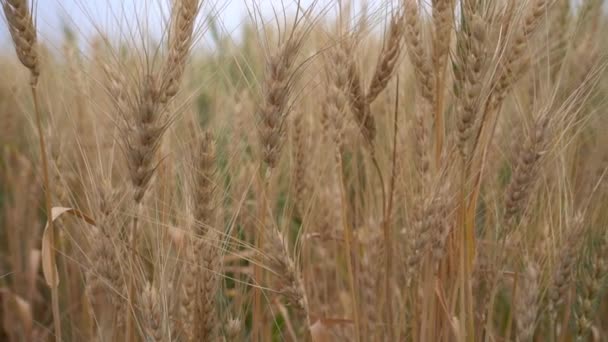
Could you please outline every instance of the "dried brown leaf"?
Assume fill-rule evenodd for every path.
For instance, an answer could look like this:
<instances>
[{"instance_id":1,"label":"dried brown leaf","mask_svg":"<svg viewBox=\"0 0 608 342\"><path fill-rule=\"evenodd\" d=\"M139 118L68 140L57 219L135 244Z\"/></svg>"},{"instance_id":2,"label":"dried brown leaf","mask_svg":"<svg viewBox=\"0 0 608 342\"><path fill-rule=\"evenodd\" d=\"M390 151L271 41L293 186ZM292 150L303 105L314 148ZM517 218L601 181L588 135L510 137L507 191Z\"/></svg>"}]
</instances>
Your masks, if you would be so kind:
<instances>
[{"instance_id":1,"label":"dried brown leaf","mask_svg":"<svg viewBox=\"0 0 608 342\"><path fill-rule=\"evenodd\" d=\"M47 284L51 288L59 286L59 277L56 264L52 264L51 259L52 261L51 254L54 247L51 243L52 240L51 235L52 231L48 229L48 222L44 229L42 240L42 265L44 277ZM95 226L95 221L90 217L78 210L73 208L63 207L53 207L51 210L51 221L54 221L64 214L69 214L83 220L89 224Z\"/></svg>"}]
</instances>

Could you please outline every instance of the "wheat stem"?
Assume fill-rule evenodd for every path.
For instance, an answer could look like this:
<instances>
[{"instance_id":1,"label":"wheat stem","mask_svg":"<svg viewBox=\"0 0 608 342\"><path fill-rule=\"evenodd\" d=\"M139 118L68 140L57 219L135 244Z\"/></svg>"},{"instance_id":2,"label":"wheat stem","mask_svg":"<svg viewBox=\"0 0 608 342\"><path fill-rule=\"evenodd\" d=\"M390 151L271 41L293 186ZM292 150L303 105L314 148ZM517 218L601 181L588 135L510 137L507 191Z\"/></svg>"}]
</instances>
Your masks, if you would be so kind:
<instances>
[{"instance_id":1,"label":"wheat stem","mask_svg":"<svg viewBox=\"0 0 608 342\"><path fill-rule=\"evenodd\" d=\"M55 245L56 237L55 231L53 225L52 211L51 194L46 147L42 126L42 120L39 105L39 101L37 93L37 82L34 81L31 85L31 91L34 103L36 118L36 123L39 137L39 141L41 156L43 179L45 190L45 207L47 215L47 220L48 228L51 232L50 237L50 244L52 247L50 255L51 261L51 265L56 265ZM57 342L62 341L62 335L60 315L59 300L58 286L51 286L52 307L55 338ZM51 272L51 283L55 284L59 281L54 277L58 275L54 272Z\"/></svg>"}]
</instances>

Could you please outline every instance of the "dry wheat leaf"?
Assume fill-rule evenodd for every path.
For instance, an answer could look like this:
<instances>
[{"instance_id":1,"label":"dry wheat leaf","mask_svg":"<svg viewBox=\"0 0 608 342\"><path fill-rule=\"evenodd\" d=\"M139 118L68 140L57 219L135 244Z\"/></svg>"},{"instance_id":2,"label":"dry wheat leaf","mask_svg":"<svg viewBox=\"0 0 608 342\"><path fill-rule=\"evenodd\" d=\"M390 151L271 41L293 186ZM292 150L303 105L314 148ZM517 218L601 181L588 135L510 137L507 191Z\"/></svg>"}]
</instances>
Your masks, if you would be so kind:
<instances>
[{"instance_id":1,"label":"dry wheat leaf","mask_svg":"<svg viewBox=\"0 0 608 342\"><path fill-rule=\"evenodd\" d=\"M48 229L48 221L45 226L42 238L42 265L44 277L49 287L53 288L59 285L59 278L56 264L52 264L51 252L55 246L51 246L51 230ZM87 223L94 226L96 222L91 218L77 209L65 207L53 207L51 210L51 220L54 221L61 216L66 213L81 219Z\"/></svg>"}]
</instances>

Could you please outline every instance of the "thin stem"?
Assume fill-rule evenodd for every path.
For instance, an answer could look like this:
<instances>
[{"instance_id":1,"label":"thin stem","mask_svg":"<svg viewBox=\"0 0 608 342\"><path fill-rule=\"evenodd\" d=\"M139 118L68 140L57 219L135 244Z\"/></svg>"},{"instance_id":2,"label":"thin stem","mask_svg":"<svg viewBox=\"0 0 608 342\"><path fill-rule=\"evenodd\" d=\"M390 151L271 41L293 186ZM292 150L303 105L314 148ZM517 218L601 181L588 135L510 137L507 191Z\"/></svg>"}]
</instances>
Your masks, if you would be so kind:
<instances>
[{"instance_id":1,"label":"thin stem","mask_svg":"<svg viewBox=\"0 0 608 342\"><path fill-rule=\"evenodd\" d=\"M462 239L458 247L460 249L461 263L462 281L461 285L462 289L462 302L466 313L463 317L467 318L464 323L466 325L467 335L471 341L474 341L475 335L472 288L470 284L472 254L474 250L474 242L472 233L474 221L474 211L472 215L468 210L467 203L468 194L467 185L468 171L463 161L461 179L459 216L460 224L462 231L459 235Z\"/></svg>"},{"instance_id":2,"label":"thin stem","mask_svg":"<svg viewBox=\"0 0 608 342\"><path fill-rule=\"evenodd\" d=\"M346 189L343 171L342 157L338 147L337 156L338 171L340 179L341 203L341 208L342 222L345 240L346 248L347 267L349 275L349 282L351 293L351 298L353 307L355 326L355 334L357 342L361 342L361 326L359 312L359 307L354 270L352 252L353 254L353 249L352 245L353 241L352 232L348 223L347 208L347 202Z\"/></svg>"},{"instance_id":3,"label":"thin stem","mask_svg":"<svg viewBox=\"0 0 608 342\"><path fill-rule=\"evenodd\" d=\"M46 147L42 126L42 121L37 93L37 79L32 75L31 89L35 110L37 130L38 130L41 157L43 175L43 179L45 190L45 207L46 211L48 228L50 232L50 243L51 247L50 251L51 265L56 265L55 246L55 239L56 237L53 225L52 211L51 194ZM61 321L60 318L59 301L58 286L54 284L51 288L52 307L53 319L55 334L55 339L57 342L62 341ZM56 284L57 281L55 272L51 272L51 283Z\"/></svg>"},{"instance_id":4,"label":"thin stem","mask_svg":"<svg viewBox=\"0 0 608 342\"><path fill-rule=\"evenodd\" d=\"M128 304L126 322L126 335L127 341L135 341L135 330L133 326L133 321L135 313L134 310L135 283L134 278L134 266L133 261L136 255L136 233L138 222L140 204L136 204L136 211L135 216L133 219L133 223L129 238L132 251L132 256L129 260L130 273L128 291Z\"/></svg>"},{"instance_id":5,"label":"thin stem","mask_svg":"<svg viewBox=\"0 0 608 342\"><path fill-rule=\"evenodd\" d=\"M519 272L515 272L515 275L513 283L512 292L512 297L510 305L511 308L515 308L516 302L515 302L518 295L519 287L519 280L520 276ZM505 332L506 335L505 340L510 342L511 336L513 320L513 309L508 311L507 322Z\"/></svg>"},{"instance_id":6,"label":"thin stem","mask_svg":"<svg viewBox=\"0 0 608 342\"><path fill-rule=\"evenodd\" d=\"M254 287L253 310L253 314L252 341L260 341L260 335L264 328L264 320L262 304L262 293L261 286L264 274L264 269L257 263L253 264L254 279L257 286ZM255 246L256 250L260 251L263 249L264 239L264 232L266 223L267 179L262 175L259 177L260 193L261 198L259 211L261 223L260 224L260 229L255 238ZM260 166L260 170L262 170L263 166Z\"/></svg>"},{"instance_id":7,"label":"thin stem","mask_svg":"<svg viewBox=\"0 0 608 342\"><path fill-rule=\"evenodd\" d=\"M380 168L378 161L375 155L376 154L372 154L371 159L376 173L380 182L381 189L382 195L382 211L383 215L385 215L387 206L386 205L386 195L385 184Z\"/></svg>"}]
</instances>

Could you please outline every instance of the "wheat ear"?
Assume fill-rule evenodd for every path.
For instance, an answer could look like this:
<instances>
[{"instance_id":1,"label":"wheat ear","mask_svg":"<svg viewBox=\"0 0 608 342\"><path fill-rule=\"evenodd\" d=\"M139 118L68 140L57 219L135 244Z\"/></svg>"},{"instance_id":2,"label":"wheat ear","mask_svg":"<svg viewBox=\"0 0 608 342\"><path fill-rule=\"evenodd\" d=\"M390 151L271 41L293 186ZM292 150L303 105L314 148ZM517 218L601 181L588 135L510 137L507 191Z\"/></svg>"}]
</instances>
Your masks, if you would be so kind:
<instances>
[{"instance_id":1,"label":"wheat ear","mask_svg":"<svg viewBox=\"0 0 608 342\"><path fill-rule=\"evenodd\" d=\"M459 86L457 96L459 96L460 104L457 126L458 130L458 146L463 160L467 161L471 153L470 148L471 144L470 140L477 120L476 115L479 110L481 99L482 85L486 54L485 47L487 26L482 18L475 13L470 13L466 22L466 26L461 34L457 53L458 65L454 69L456 77L459 81Z\"/></svg>"},{"instance_id":2,"label":"wheat ear","mask_svg":"<svg viewBox=\"0 0 608 342\"><path fill-rule=\"evenodd\" d=\"M526 267L520 278L520 285L517 290L516 299L517 334L519 341L533 341L534 334L536 326L536 322L538 311L539 281L539 271L537 266L533 263L529 262Z\"/></svg>"},{"instance_id":3,"label":"wheat ear","mask_svg":"<svg viewBox=\"0 0 608 342\"><path fill-rule=\"evenodd\" d=\"M141 294L140 301L143 319L145 334L149 340L159 342L168 340L167 339L166 333L163 325L163 310L160 296L157 290L153 286L152 284L148 283Z\"/></svg>"},{"instance_id":4,"label":"wheat ear","mask_svg":"<svg viewBox=\"0 0 608 342\"><path fill-rule=\"evenodd\" d=\"M451 38L451 33L453 22L454 5L456 2L452 0L432 0L432 20L434 29L433 42L433 51L432 58L434 69L436 97L433 115L434 115L435 133L435 160L439 166L442 152L445 133L444 122L444 103L446 67Z\"/></svg>"},{"instance_id":5,"label":"wheat ear","mask_svg":"<svg viewBox=\"0 0 608 342\"><path fill-rule=\"evenodd\" d=\"M277 166L281 153L286 127L286 119L290 111L289 103L298 73L295 62L306 37L307 31L301 31L297 19L287 39L281 41L279 47L268 59L263 84L263 101L258 113L259 120L258 129L262 162L267 166L266 173L260 176L260 194L261 200L259 206L261 219L260 232L255 238L255 245L259 250L263 249L267 218L267 196L269 184L268 182L273 171ZM253 299L253 315L254 319L252 336L254 340L258 340L261 331L260 327L266 325L262 307L261 289L255 287ZM258 265L254 265L253 270L255 281L262 283L264 275L263 269Z\"/></svg>"},{"instance_id":6,"label":"wheat ear","mask_svg":"<svg viewBox=\"0 0 608 342\"><path fill-rule=\"evenodd\" d=\"M167 58L162 73L163 84L160 93L162 103L166 102L177 94L179 89L185 67L192 43L196 17L200 8L199 0L180 0L174 2L172 13L173 18L172 27L170 28L169 49Z\"/></svg>"},{"instance_id":7,"label":"wheat ear","mask_svg":"<svg viewBox=\"0 0 608 342\"><path fill-rule=\"evenodd\" d=\"M266 75L263 83L264 95L264 101L260 109L259 114L260 119L259 130L260 139L263 155L263 159L269 168L275 168L282 149L282 142L285 132L285 126L284 122L289 110L288 104L294 83L293 74L295 66L295 60L301 45L300 39L296 37L292 37L281 45L275 54L270 57L266 69Z\"/></svg>"},{"instance_id":8,"label":"wheat ear","mask_svg":"<svg viewBox=\"0 0 608 342\"><path fill-rule=\"evenodd\" d=\"M538 26L541 17L545 12L548 6L554 2L550 0L533 0L530 4L528 10L523 18L523 22L519 29L515 34L511 45L507 49L504 54L505 56L496 83L491 104L495 108L500 105L513 85L521 76L529 66L529 62L526 56L526 49L531 38Z\"/></svg>"},{"instance_id":9,"label":"wheat ear","mask_svg":"<svg viewBox=\"0 0 608 342\"><path fill-rule=\"evenodd\" d=\"M342 225L346 246L346 251L347 267L349 275L350 296L354 309L355 333L357 342L361 339L361 327L358 298L358 288L356 281L354 270L354 264L352 255L353 245L352 230L348 223L348 214L346 200L346 185L344 180L342 158L344 139L344 127L346 106L350 104L354 111L352 92L351 79L352 74L347 55L348 47L336 47L332 54L328 60L326 67L328 77L327 94L327 109L332 129L331 129L336 151L335 155L340 185L340 218Z\"/></svg>"},{"instance_id":10,"label":"wheat ear","mask_svg":"<svg viewBox=\"0 0 608 342\"><path fill-rule=\"evenodd\" d=\"M418 83L420 87L420 95L428 102L429 108L429 113L424 114L434 113L435 99L435 88L433 68L431 66L430 60L422 39L422 30L420 20L418 4L416 0L407 0L405 7L405 18L406 22L405 35L405 39L407 44L409 57L413 65Z\"/></svg>"},{"instance_id":11,"label":"wheat ear","mask_svg":"<svg viewBox=\"0 0 608 342\"><path fill-rule=\"evenodd\" d=\"M604 236L599 239L598 246L592 252L588 267L581 277L581 292L577 299L579 307L579 311L576 320L576 341L584 341L591 329L592 323L598 312L598 309L595 304L600 301L602 296L602 289L608 280L608 233L604 233Z\"/></svg>"},{"instance_id":12,"label":"wheat ear","mask_svg":"<svg viewBox=\"0 0 608 342\"><path fill-rule=\"evenodd\" d=\"M373 143L376 133L376 129L374 120L371 116L370 105L364 92L362 81L360 75L360 71L355 59L355 45L350 37L348 42L340 44L341 49L343 49L342 53L336 54L335 57L341 59L338 63L346 65L347 69L347 90L350 107L356 122L362 134L367 147L373 152Z\"/></svg>"},{"instance_id":13,"label":"wheat ear","mask_svg":"<svg viewBox=\"0 0 608 342\"><path fill-rule=\"evenodd\" d=\"M17 56L22 64L29 69L32 77L32 84L36 84L39 73L40 75L38 56L36 49L37 37L35 28L29 8L26 0L2 0L2 4L5 16Z\"/></svg>"},{"instance_id":14,"label":"wheat ear","mask_svg":"<svg viewBox=\"0 0 608 342\"><path fill-rule=\"evenodd\" d=\"M211 341L215 340L217 332L216 330L218 322L215 305L215 301L218 290L218 277L220 266L220 252L219 248L220 240L218 232L214 229L210 229L201 240L194 244L201 263L202 269L201 277L199 281L197 301L198 301L195 323L198 327L195 341Z\"/></svg>"},{"instance_id":15,"label":"wheat ear","mask_svg":"<svg viewBox=\"0 0 608 342\"><path fill-rule=\"evenodd\" d=\"M580 247L583 241L582 235L584 227L584 219L582 213L577 213L568 225L568 230L565 235L565 240L557 261L553 269L551 281L549 289L549 311L552 319L556 319L559 308L564 302L564 300L567 296L578 261Z\"/></svg>"},{"instance_id":16,"label":"wheat ear","mask_svg":"<svg viewBox=\"0 0 608 342\"><path fill-rule=\"evenodd\" d=\"M216 216L214 212L216 203L215 178L215 144L211 132L203 132L196 140L196 145L192 153L192 169L190 206L192 210L192 225L190 229L191 238L186 248L186 271L182 276L182 290L180 294L179 314L181 318L184 334L188 340L193 341L203 337L210 338L214 335L215 317L216 275L218 271L219 254L217 244L218 240L215 232Z\"/></svg>"},{"instance_id":17,"label":"wheat ear","mask_svg":"<svg viewBox=\"0 0 608 342\"><path fill-rule=\"evenodd\" d=\"M195 183L195 206L200 209L195 209L195 222L199 228L195 230L197 234L201 234L195 242L194 247L199 260L202 265L199 281L197 301L198 301L195 324L199 326L198 339L209 340L215 339L217 322L215 303L218 287L218 279L220 260L219 235L215 229L216 223L216 182L215 178L216 168L215 164L216 156L214 138L209 132L205 132L200 139L196 164L198 168Z\"/></svg>"},{"instance_id":18,"label":"wheat ear","mask_svg":"<svg viewBox=\"0 0 608 342\"><path fill-rule=\"evenodd\" d=\"M394 73L400 56L403 44L404 26L405 17L402 12L397 14L392 16L389 26L388 36L380 54L373 76L366 95L366 99L368 103L373 102L377 97L386 87Z\"/></svg>"},{"instance_id":19,"label":"wheat ear","mask_svg":"<svg viewBox=\"0 0 608 342\"><path fill-rule=\"evenodd\" d=\"M267 239L267 256L269 261L269 265L275 272L279 276L281 285L280 290L281 294L285 297L290 304L296 308L301 316L305 319L307 330L310 326L310 320L308 300L301 277L292 258L289 253L289 249L280 232L276 229L269 229Z\"/></svg>"},{"instance_id":20,"label":"wheat ear","mask_svg":"<svg viewBox=\"0 0 608 342\"><path fill-rule=\"evenodd\" d=\"M135 105L131 110L134 122L130 128L132 134L125 134L124 136L127 154L127 159L132 183L134 191L134 200L137 204L141 203L156 170L157 162L157 156L161 143L162 136L166 129L166 125L162 119L162 113L160 108L158 86L156 78L150 74L144 80Z\"/></svg>"},{"instance_id":21,"label":"wheat ear","mask_svg":"<svg viewBox=\"0 0 608 342\"><path fill-rule=\"evenodd\" d=\"M539 118L535 124L532 134L525 146L521 150L510 182L507 188L505 196L505 206L504 221L508 232L514 227L519 214L525 209L529 197L532 192L532 187L537 178L538 166L539 160L543 153L548 133L548 116L544 115L543 117Z\"/></svg>"},{"instance_id":22,"label":"wheat ear","mask_svg":"<svg viewBox=\"0 0 608 342\"><path fill-rule=\"evenodd\" d=\"M345 120L344 115L349 102L348 96L349 94L349 84L348 59L345 48L340 47L336 47L329 51L329 55L325 64L325 69L327 77L326 91L325 111L328 117L327 122L328 129L331 138L339 150L344 140L344 124Z\"/></svg>"}]
</instances>

